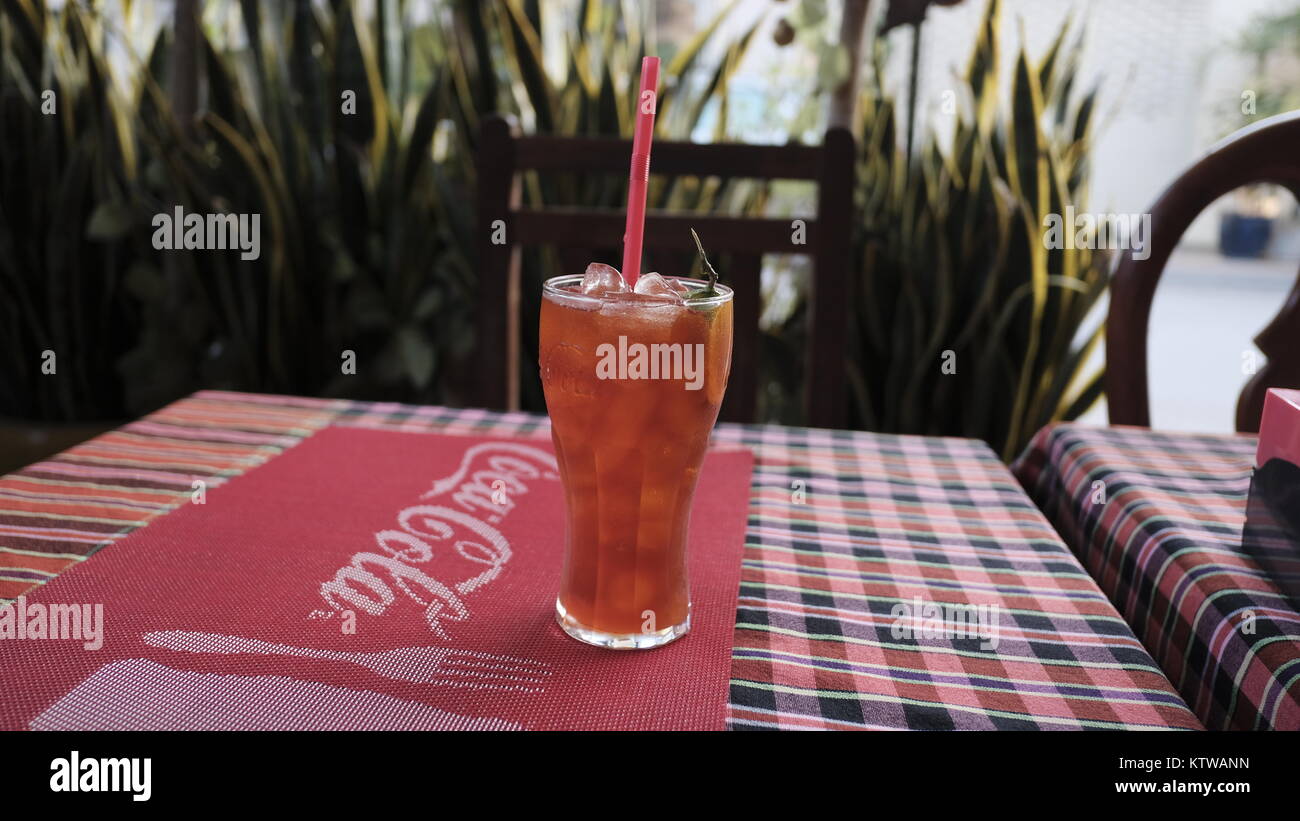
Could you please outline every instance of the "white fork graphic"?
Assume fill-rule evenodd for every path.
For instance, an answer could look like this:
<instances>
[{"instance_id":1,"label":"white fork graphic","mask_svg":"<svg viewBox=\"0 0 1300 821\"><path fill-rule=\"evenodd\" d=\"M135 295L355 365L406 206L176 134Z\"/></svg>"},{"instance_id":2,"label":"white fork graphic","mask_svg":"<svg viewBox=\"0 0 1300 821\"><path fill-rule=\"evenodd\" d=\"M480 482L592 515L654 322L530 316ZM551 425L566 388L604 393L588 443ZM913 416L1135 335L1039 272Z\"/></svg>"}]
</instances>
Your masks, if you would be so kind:
<instances>
[{"instance_id":1,"label":"white fork graphic","mask_svg":"<svg viewBox=\"0 0 1300 821\"><path fill-rule=\"evenodd\" d=\"M454 687L529 692L541 692L552 670L550 665L524 658L429 646L402 647L376 652L351 652L299 647L243 637L191 631L158 631L145 634L142 639L149 645L182 652L221 654L249 654L334 660L358 665L386 678L406 682Z\"/></svg>"}]
</instances>

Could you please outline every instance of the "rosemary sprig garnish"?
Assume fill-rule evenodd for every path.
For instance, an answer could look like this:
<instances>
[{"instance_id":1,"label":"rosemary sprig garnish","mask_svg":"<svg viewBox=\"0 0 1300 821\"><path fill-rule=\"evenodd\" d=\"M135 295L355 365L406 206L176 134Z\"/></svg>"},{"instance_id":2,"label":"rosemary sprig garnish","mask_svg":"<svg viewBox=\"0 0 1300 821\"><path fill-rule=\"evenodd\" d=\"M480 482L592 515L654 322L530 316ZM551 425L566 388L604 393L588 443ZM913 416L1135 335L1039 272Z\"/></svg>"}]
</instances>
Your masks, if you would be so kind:
<instances>
[{"instance_id":1,"label":"rosemary sprig garnish","mask_svg":"<svg viewBox=\"0 0 1300 821\"><path fill-rule=\"evenodd\" d=\"M709 261L696 231L691 227L690 231L699 254L702 266L708 277L708 286L689 292L686 296L686 300L716 297L720 294L714 287L720 277Z\"/></svg>"}]
</instances>

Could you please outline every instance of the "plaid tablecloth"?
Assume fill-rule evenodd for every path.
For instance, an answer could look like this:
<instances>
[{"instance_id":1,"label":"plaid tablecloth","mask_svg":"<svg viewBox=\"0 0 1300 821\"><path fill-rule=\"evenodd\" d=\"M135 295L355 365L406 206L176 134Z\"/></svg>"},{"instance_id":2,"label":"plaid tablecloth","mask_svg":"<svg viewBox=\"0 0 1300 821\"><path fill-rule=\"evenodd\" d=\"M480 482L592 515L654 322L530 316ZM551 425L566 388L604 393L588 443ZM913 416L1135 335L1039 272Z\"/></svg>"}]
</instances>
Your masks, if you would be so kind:
<instances>
[{"instance_id":1,"label":"plaid tablecloth","mask_svg":"<svg viewBox=\"0 0 1300 821\"><path fill-rule=\"evenodd\" d=\"M1300 728L1300 615L1242 547L1241 540L1256 443L1255 437L1193 435L1134 429L1060 425L1041 430L1013 470L1206 726L1212 729Z\"/></svg>"},{"instance_id":2,"label":"plaid tablecloth","mask_svg":"<svg viewBox=\"0 0 1300 821\"><path fill-rule=\"evenodd\" d=\"M757 426L720 425L715 440L750 447L756 456L732 659L730 726L735 729L766 728L1198 728L1199 724L1130 629L990 450L980 442ZM546 418L518 413L202 392L41 463L0 479L0 597L13 599L187 500L197 479L212 489L334 422L393 429L546 437ZM996 647L977 636L937 634L919 618L950 605L997 605ZM899 636L900 624L925 628ZM897 608L914 608L914 619Z\"/></svg>"}]
</instances>

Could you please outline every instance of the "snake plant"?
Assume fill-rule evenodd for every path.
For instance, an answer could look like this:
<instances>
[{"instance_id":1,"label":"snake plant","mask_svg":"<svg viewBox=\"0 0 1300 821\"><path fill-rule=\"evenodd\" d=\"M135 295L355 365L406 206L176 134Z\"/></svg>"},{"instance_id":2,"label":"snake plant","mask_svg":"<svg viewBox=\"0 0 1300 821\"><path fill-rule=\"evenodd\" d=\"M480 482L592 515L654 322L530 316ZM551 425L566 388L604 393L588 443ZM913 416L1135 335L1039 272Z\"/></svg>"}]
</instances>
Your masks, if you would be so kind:
<instances>
[{"instance_id":1,"label":"snake plant","mask_svg":"<svg viewBox=\"0 0 1300 821\"><path fill-rule=\"evenodd\" d=\"M958 91L969 105L952 107L950 141L943 148L934 129L910 158L899 148L897 107L882 87L879 63L864 96L859 158L855 336L850 373L853 425L871 430L969 436L986 440L1005 458L1012 458L1043 424L1077 417L1096 401L1102 390L1101 373L1088 371L1087 360L1101 339L1101 327L1082 335L1085 320L1107 286L1108 256L1085 248L1048 249L1043 241L1044 218L1086 200L1089 148L1097 90L1079 93L1075 83L1080 40L1067 24L1046 53L1036 59L1021 48L1008 78L1000 73L999 1L990 0ZM1010 86L1009 103L1000 94Z\"/></svg>"}]
</instances>

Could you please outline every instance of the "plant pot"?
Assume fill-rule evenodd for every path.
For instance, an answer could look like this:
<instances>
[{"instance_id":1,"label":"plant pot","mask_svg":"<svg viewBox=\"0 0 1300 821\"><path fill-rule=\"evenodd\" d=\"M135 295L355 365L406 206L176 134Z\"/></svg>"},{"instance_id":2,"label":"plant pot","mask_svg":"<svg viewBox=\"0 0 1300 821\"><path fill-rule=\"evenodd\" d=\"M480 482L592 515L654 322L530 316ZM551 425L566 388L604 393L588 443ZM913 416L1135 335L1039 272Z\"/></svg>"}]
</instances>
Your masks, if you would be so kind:
<instances>
[{"instance_id":1,"label":"plant pot","mask_svg":"<svg viewBox=\"0 0 1300 821\"><path fill-rule=\"evenodd\" d=\"M53 423L0 417L0 475L9 473L29 464L39 461L119 426L123 421L107 421L64 423Z\"/></svg>"},{"instance_id":2,"label":"plant pot","mask_svg":"<svg viewBox=\"0 0 1300 821\"><path fill-rule=\"evenodd\" d=\"M1242 258L1260 258L1268 246L1272 235L1273 219L1267 217L1251 216L1231 212L1223 215L1221 219L1219 249L1224 256Z\"/></svg>"}]
</instances>

